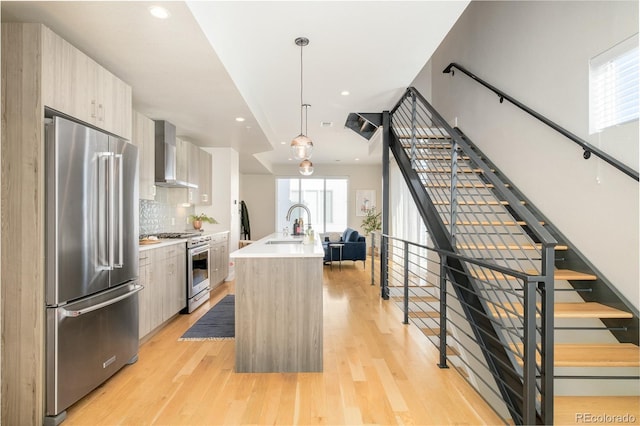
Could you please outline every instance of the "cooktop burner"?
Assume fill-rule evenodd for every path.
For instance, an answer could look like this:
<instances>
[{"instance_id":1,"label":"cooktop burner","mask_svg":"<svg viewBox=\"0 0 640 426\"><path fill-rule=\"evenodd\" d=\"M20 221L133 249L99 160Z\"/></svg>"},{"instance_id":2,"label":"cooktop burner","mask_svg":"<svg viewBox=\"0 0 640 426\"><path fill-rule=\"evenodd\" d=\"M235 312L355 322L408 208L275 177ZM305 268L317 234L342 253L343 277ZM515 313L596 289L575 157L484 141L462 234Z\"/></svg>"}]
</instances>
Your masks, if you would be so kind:
<instances>
[{"instance_id":1,"label":"cooktop burner","mask_svg":"<svg viewBox=\"0 0 640 426\"><path fill-rule=\"evenodd\" d=\"M167 233L161 233L155 234L158 238L165 239L187 238L195 237L201 235L201 233L197 232L178 232L174 233L171 232Z\"/></svg>"}]
</instances>

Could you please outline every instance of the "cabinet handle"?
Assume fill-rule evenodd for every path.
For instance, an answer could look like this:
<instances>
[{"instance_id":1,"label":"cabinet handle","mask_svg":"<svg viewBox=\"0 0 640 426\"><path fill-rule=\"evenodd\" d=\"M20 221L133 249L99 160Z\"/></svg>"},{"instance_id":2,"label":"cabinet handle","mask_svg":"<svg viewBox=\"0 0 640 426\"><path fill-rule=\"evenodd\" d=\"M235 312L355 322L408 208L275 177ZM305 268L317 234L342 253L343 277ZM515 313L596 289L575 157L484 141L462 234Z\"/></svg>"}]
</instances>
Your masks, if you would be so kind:
<instances>
[{"instance_id":1,"label":"cabinet handle","mask_svg":"<svg viewBox=\"0 0 640 426\"><path fill-rule=\"evenodd\" d=\"M93 100L91 102L91 116L92 118L96 118L97 116L97 111L96 102L97 101Z\"/></svg>"},{"instance_id":2,"label":"cabinet handle","mask_svg":"<svg viewBox=\"0 0 640 426\"><path fill-rule=\"evenodd\" d=\"M99 115L98 120L104 122L104 107L102 104L98 104L98 111Z\"/></svg>"},{"instance_id":3,"label":"cabinet handle","mask_svg":"<svg viewBox=\"0 0 640 426\"><path fill-rule=\"evenodd\" d=\"M156 187L155 185L151 185L151 192L154 197L156 196Z\"/></svg>"}]
</instances>

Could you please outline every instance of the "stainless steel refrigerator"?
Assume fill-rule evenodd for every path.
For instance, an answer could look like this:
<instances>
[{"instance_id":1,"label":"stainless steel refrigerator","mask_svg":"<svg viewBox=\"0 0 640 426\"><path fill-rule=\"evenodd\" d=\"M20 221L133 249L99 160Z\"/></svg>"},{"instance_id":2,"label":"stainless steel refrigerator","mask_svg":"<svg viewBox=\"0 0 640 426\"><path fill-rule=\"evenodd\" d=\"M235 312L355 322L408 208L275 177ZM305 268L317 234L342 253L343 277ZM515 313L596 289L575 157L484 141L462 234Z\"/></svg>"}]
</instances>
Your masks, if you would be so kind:
<instances>
[{"instance_id":1,"label":"stainless steel refrigerator","mask_svg":"<svg viewBox=\"0 0 640 426\"><path fill-rule=\"evenodd\" d=\"M45 253L46 275L46 403L45 424L59 424L66 416L66 409L106 380L126 364L137 361L138 343L138 291L143 288L138 285L138 148L114 136L56 115L45 125L46 157L46 242Z\"/></svg>"}]
</instances>

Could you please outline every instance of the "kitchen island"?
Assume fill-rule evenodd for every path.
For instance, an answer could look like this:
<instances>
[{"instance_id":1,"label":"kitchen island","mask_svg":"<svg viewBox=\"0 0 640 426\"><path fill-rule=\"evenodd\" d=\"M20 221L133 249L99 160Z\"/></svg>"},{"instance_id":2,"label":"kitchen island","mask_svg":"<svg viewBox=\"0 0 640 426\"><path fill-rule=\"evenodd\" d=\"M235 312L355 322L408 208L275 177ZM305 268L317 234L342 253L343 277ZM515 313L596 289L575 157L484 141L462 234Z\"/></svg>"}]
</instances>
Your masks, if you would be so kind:
<instances>
[{"instance_id":1,"label":"kitchen island","mask_svg":"<svg viewBox=\"0 0 640 426\"><path fill-rule=\"evenodd\" d=\"M323 363L323 326L322 273L324 252L319 238L310 244L303 244L301 238L284 237L280 234L273 234L230 254L234 261L236 278L235 291L235 372L321 372Z\"/></svg>"}]
</instances>

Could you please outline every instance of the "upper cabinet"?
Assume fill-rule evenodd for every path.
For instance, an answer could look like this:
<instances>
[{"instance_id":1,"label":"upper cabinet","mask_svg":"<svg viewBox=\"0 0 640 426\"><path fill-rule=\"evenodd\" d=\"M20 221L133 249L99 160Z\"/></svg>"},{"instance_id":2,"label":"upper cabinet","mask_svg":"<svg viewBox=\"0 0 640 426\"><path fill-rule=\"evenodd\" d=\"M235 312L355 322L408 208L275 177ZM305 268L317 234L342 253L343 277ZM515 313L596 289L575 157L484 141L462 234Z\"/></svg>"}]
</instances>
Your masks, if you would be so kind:
<instances>
[{"instance_id":1,"label":"upper cabinet","mask_svg":"<svg viewBox=\"0 0 640 426\"><path fill-rule=\"evenodd\" d=\"M131 121L132 107L131 87L46 27L42 26L42 95L44 105L88 123L129 140L132 136L132 125Z\"/></svg>"},{"instance_id":2,"label":"upper cabinet","mask_svg":"<svg viewBox=\"0 0 640 426\"><path fill-rule=\"evenodd\" d=\"M199 177L198 199L196 204L203 206L212 206L212 154L200 149L198 160L199 165L198 169Z\"/></svg>"},{"instance_id":3,"label":"upper cabinet","mask_svg":"<svg viewBox=\"0 0 640 426\"><path fill-rule=\"evenodd\" d=\"M133 128L132 143L139 147L139 195L140 199L155 200L155 163L154 159L155 149L155 122L136 111L133 111Z\"/></svg>"}]
</instances>

